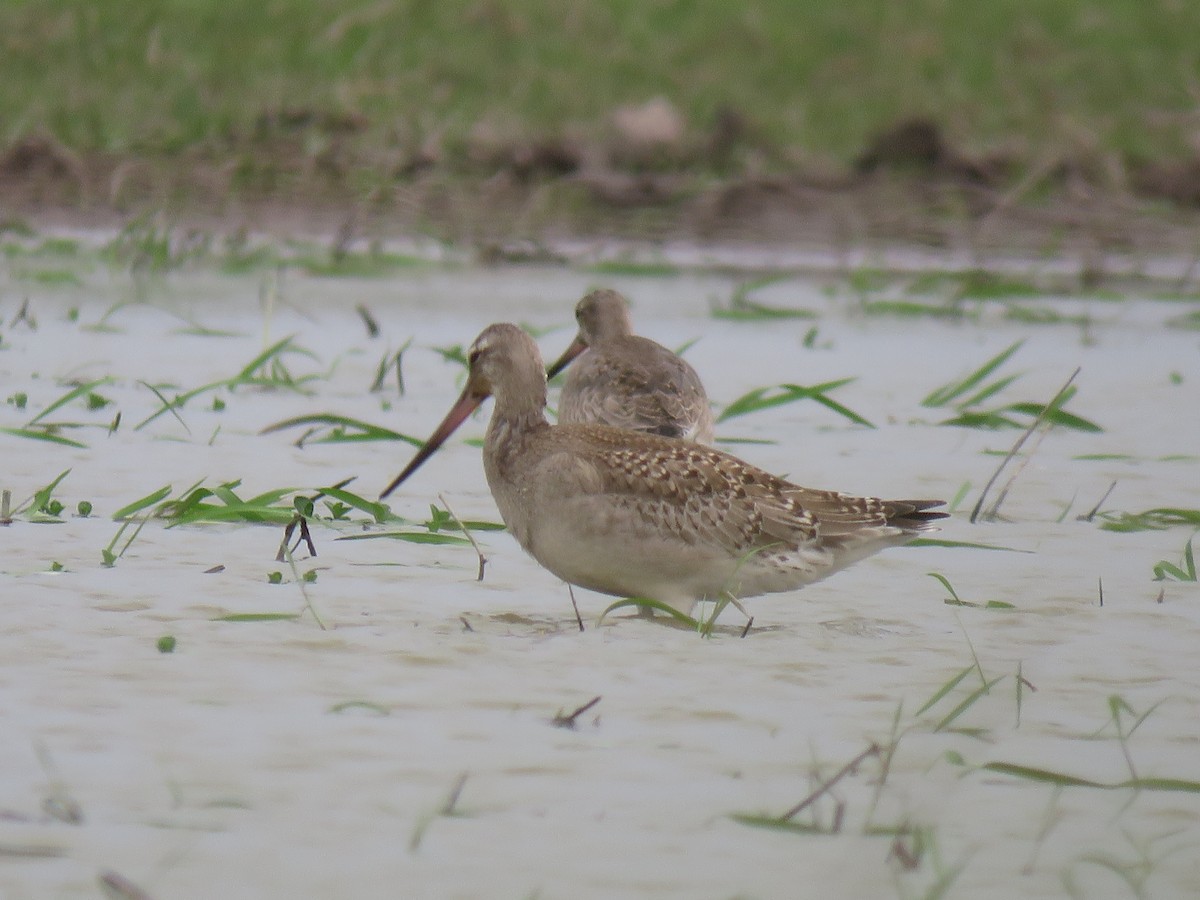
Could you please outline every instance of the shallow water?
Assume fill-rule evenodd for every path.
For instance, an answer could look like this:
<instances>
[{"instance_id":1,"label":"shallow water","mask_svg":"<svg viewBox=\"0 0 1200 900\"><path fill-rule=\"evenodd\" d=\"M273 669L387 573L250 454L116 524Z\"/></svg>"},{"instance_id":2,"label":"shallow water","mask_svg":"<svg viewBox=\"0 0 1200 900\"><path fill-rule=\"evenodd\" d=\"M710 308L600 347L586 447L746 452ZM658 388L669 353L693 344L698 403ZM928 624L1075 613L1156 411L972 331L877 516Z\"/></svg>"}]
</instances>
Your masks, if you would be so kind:
<instances>
[{"instance_id":1,"label":"shallow water","mask_svg":"<svg viewBox=\"0 0 1200 900\"><path fill-rule=\"evenodd\" d=\"M1160 559L1179 564L1190 529L1114 533L1079 519L1117 482L1105 510L1200 506L1200 334L1166 326L1195 303L1039 297L1027 303L1089 318L1087 324L1014 324L994 300L967 322L868 315L842 282L789 278L757 290L755 302L813 309L816 320L732 321L712 317L739 285L735 275L603 276L555 268L415 269L395 278L364 280L181 273L144 279L96 266L76 285L37 285L8 270L0 295L4 395L28 394L28 408L0 407L0 427L20 427L68 389L61 382L111 376L103 410L72 403L49 417L91 425L63 433L89 445L80 450L0 433L4 483L16 504L69 468L55 495L67 505L61 524L17 520L2 529L0 639L0 897L97 897L97 874L111 869L161 898L472 896L794 897L819 884L822 896L910 896L950 878L949 896L1127 896L1190 896L1200 891L1200 795L1187 791L1064 787L977 767L1002 762L1114 785L1135 776L1200 781L1200 591L1194 583L1150 580ZM687 351L719 407L757 386L857 378L832 396L879 426L859 428L809 401L722 422L719 436L764 441L726 448L804 484L879 495L951 497L968 481L966 500L938 537L1015 548L1019 553L936 547L891 550L807 590L747 600L755 624L743 640L737 612L726 611L713 638L620 614L595 624L610 598L576 591L588 630L579 634L565 589L500 532L478 534L490 561L481 584L470 547L334 540L361 527L313 523L319 557L297 561L318 578L304 590L327 629L319 628L287 566L274 561L282 530L238 523L173 528L152 519L111 569L99 564L118 527L111 513L160 487L241 480L243 497L286 485L309 490L355 475L351 488L373 498L411 454L407 444L294 444L300 429L260 435L262 427L291 416L332 411L424 437L457 394L459 369L428 348L469 341L494 319L558 328L539 338L547 356L566 346L572 302L598 282L627 292L641 333ZM930 390L967 373L1017 339L1025 342L1001 373L1024 373L995 402L1046 401L1080 365L1070 410L1105 427L1097 434L1055 429L1036 445L1003 503L1004 522L971 526L965 514L1018 432L936 427L949 413L919 405ZM456 439L389 501L394 511L421 522L440 492L461 518L496 519L476 448ZM314 355L285 358L292 375L321 374L301 392L244 389L207 394L135 431L161 405L144 381L170 395L233 375L270 343L290 334ZM783 814L870 745L901 735L881 786L879 760L869 759L796 818L828 833L803 834L749 827L730 814ZM367 393L381 355L414 337L403 363L407 392ZM1010 602L1014 610L949 605L930 572L942 572L966 602ZM303 613L293 621L221 622L223 614ZM550 721L600 696L570 731ZM383 332L369 340L354 306L369 306ZM971 664L979 666L927 710L925 701ZM26 295L37 326L13 322ZM190 321L234 336L182 334ZM80 499L95 504L91 518L71 514ZM878 828L915 829L896 843ZM982 677L1001 680L970 703ZM166 634L178 642L169 655L154 646ZM464 776L450 816L439 814Z\"/></svg>"}]
</instances>

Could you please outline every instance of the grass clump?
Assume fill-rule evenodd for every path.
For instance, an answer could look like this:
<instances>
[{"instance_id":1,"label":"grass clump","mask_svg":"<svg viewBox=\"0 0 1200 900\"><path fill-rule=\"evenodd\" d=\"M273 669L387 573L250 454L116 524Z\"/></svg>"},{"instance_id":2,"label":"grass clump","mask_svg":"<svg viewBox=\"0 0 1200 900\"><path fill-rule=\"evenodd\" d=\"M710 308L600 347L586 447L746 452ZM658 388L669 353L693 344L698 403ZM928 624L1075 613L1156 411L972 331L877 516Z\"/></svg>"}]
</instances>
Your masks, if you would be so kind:
<instances>
[{"instance_id":1,"label":"grass clump","mask_svg":"<svg viewBox=\"0 0 1200 900\"><path fill-rule=\"evenodd\" d=\"M948 426L990 429L1026 429L1035 421L1072 430L1096 433L1104 430L1094 422L1066 411L1064 407L1078 391L1072 386L1063 391L1049 404L1030 402L1016 402L985 408L985 403L1009 387L1021 377L1018 373L991 378L1022 346L1019 340L986 361L968 375L937 388L922 399L921 406L933 409L951 408L957 414L939 423Z\"/></svg>"}]
</instances>

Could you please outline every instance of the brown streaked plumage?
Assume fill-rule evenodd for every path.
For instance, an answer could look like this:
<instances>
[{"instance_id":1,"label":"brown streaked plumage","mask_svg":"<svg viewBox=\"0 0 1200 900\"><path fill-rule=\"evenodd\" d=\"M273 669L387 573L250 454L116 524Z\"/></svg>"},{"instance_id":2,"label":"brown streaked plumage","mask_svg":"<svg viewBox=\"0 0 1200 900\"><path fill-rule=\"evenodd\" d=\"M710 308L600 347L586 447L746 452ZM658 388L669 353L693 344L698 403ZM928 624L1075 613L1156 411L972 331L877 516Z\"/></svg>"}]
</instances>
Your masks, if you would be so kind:
<instances>
[{"instance_id":1,"label":"brown streaked plumage","mask_svg":"<svg viewBox=\"0 0 1200 900\"><path fill-rule=\"evenodd\" d=\"M551 425L545 420L546 382L541 358L533 339L513 324L494 324L485 329L471 347L469 377L461 397L421 450L382 494L386 496L422 464L476 407L492 394L496 402L483 447L485 474L502 518L521 546L546 568L569 583L608 594L658 600L688 612L696 601L792 590L818 580L880 550L910 541L947 514L933 510L942 500L887 501L805 488L789 483L728 454L687 441L631 432L603 425Z\"/></svg>"},{"instance_id":2,"label":"brown streaked plumage","mask_svg":"<svg viewBox=\"0 0 1200 900\"><path fill-rule=\"evenodd\" d=\"M698 375L690 365L668 349L649 339L633 334L626 299L616 291L601 288L586 295L578 302L575 312L579 330L575 340L547 372L551 378L582 354L570 369L558 403L560 424L597 423L631 430L711 444L713 440L713 420L708 398Z\"/></svg>"}]
</instances>

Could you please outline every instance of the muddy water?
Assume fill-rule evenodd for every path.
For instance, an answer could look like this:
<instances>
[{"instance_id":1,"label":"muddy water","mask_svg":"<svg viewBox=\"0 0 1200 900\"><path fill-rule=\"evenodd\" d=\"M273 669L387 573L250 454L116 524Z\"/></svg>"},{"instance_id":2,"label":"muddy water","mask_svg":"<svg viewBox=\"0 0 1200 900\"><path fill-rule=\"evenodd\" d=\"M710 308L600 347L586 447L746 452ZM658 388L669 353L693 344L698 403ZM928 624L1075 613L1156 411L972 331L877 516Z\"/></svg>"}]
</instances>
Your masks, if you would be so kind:
<instances>
[{"instance_id":1,"label":"muddy water","mask_svg":"<svg viewBox=\"0 0 1200 900\"><path fill-rule=\"evenodd\" d=\"M1015 324L993 302L970 322L865 315L843 283L790 279L760 289L756 302L813 309L817 319L735 322L711 317L737 286L728 276L608 277L560 269L423 270L378 280L179 274L142 280L98 267L66 287L7 278L0 296L4 396L26 393L28 408L0 407L0 426L20 427L68 389L61 382L108 377L102 410L75 402L46 418L89 425L63 433L88 445L84 450L0 434L4 486L17 504L63 471L61 524L17 520L0 530L0 897L97 897L99 873L113 870L159 898L755 896L913 896L948 878L951 896L1125 896L1131 879L1150 897L1200 892L1200 795L1183 791L1063 787L976 767L1002 762L1114 785L1136 776L1200 781L1200 593L1195 584L1151 581L1158 560L1179 564L1190 529L1117 534L1078 520L1117 482L1104 508L1200 507L1200 336L1164 323L1195 308L1177 301L1040 298L1027 303L1088 319L1087 324ZM298 560L321 630L287 567L274 561L281 530L255 525L145 526L115 567L99 564L118 527L111 513L160 487L237 481L244 497L282 486L312 489L353 475L360 493L373 497L409 456L405 444L293 444L300 430L260 435L262 427L290 416L334 411L424 437L456 395L459 369L428 348L470 341L486 323L507 318L541 328L547 355L566 345L572 301L599 282L629 293L640 331L673 347L698 338L688 353L719 406L758 386L857 378L832 396L879 426L857 428L814 402L789 405L721 423L730 450L805 484L883 495L953 496L969 481L965 503L939 536L1014 549L911 548L889 551L806 591L753 599L750 634L730 611L713 639L620 615L595 624L609 598L577 591L588 630L578 633L565 588L498 532L480 534L490 564L481 584L470 548L335 539L362 526L315 525L318 558ZM1017 434L934 426L949 413L921 407L921 398L1018 340L1026 342L1001 373L1023 373L995 402L1047 400L1080 365L1072 411L1102 424L1103 434L1053 430L1023 465L995 524L970 526L964 513ZM390 501L394 511L420 522L441 492L461 517L495 519L476 448L456 440ZM232 376L268 344L288 335L313 354L284 360L306 391L240 389L207 394L135 431L165 396ZM872 757L793 819L824 834L750 828L730 814L783 814L870 745L899 738L885 780ZM407 392L367 393L380 357L414 338L403 365ZM943 573L971 606L949 606L931 571ZM571 731L550 720L599 697ZM244 613L302 613L297 620L220 621ZM368 305L383 333L370 340L354 306ZM972 663L978 667L927 710L926 701ZM1113 723L1113 696L1122 730L1154 708L1122 745ZM25 296L38 327L13 320ZM80 499L95 505L90 518L71 515ZM177 640L172 654L155 649L165 634ZM230 335L184 333L193 324Z\"/></svg>"}]
</instances>

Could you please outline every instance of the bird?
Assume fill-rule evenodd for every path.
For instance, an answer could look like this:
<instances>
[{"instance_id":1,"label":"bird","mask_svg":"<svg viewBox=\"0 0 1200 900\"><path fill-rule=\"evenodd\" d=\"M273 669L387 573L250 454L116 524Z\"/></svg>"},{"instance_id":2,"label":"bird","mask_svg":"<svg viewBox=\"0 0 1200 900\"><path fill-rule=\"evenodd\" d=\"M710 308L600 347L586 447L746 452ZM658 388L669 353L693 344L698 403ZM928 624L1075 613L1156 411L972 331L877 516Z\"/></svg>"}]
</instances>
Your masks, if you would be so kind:
<instances>
[{"instance_id":1,"label":"bird","mask_svg":"<svg viewBox=\"0 0 1200 900\"><path fill-rule=\"evenodd\" d=\"M598 423L661 436L683 438L705 444L713 444L713 418L706 390L694 368L666 347L633 333L626 297L611 289L599 289L586 294L574 307L579 333L546 374L551 379L583 354L570 369L558 403L558 421L562 423Z\"/></svg>"},{"instance_id":2,"label":"bird","mask_svg":"<svg viewBox=\"0 0 1200 900\"><path fill-rule=\"evenodd\" d=\"M483 470L502 519L521 547L541 565L567 583L609 595L655 601L688 615L699 601L739 600L766 593L790 591L821 579L887 547L903 544L934 528L932 522L946 517L940 500L884 500L800 487L727 453L686 440L636 432L600 424L550 424L546 419L547 385L542 359L533 338L514 324L500 323L488 326L470 347L468 378L462 394L426 442L380 496L384 499L422 465L470 414L490 396L496 400L483 445Z\"/></svg>"}]
</instances>

